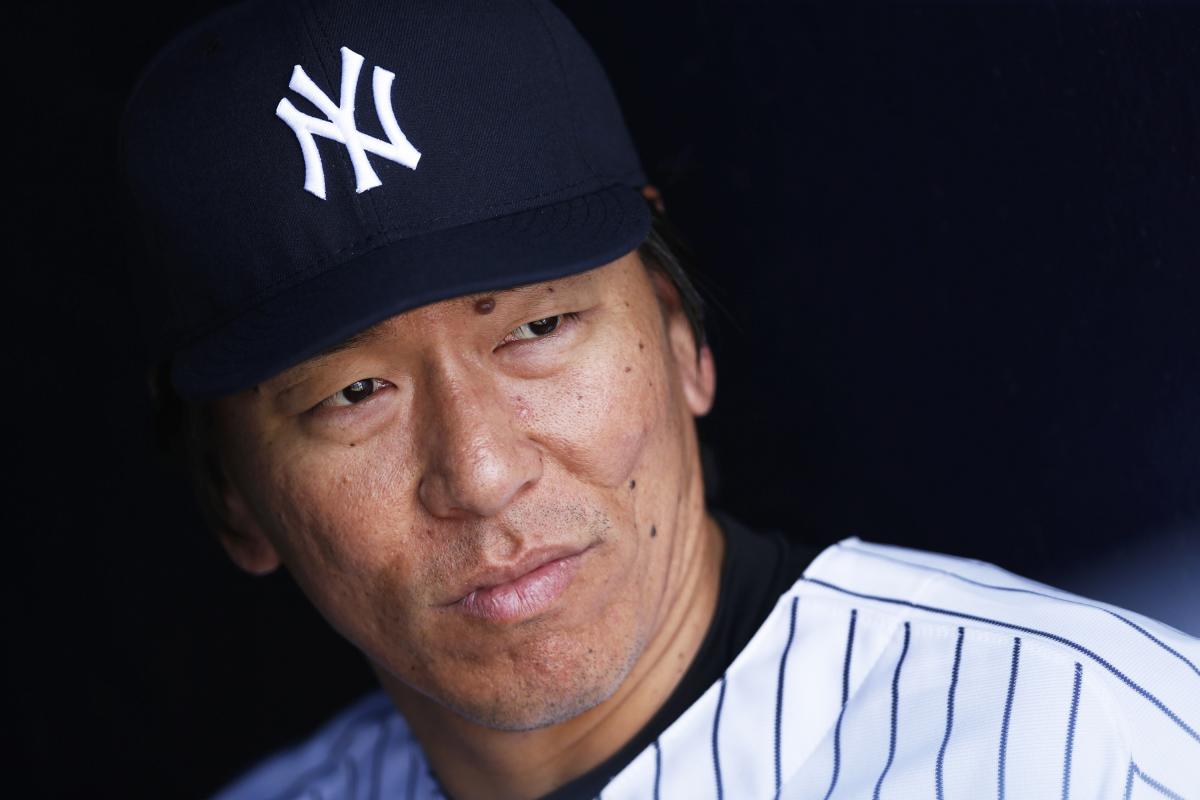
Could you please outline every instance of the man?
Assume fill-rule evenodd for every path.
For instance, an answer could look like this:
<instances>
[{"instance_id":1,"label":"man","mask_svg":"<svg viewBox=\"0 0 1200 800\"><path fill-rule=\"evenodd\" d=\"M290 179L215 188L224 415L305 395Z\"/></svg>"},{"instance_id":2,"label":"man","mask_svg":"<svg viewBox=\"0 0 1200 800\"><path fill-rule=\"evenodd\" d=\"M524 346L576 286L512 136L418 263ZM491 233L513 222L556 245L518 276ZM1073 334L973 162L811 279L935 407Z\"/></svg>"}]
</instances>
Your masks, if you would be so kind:
<instances>
[{"instance_id":1,"label":"man","mask_svg":"<svg viewBox=\"0 0 1200 800\"><path fill-rule=\"evenodd\" d=\"M1060 593L975 562L848 540L817 555L705 508L694 421L711 407L716 376L691 289L646 201L654 202L600 66L564 18L547 2L329 2L306 4L259 2L227 9L177 37L149 66L127 108L122 145L159 295L162 407L175 410L208 515L231 559L252 574L286 567L323 615L366 656L383 686L296 747L261 764L221 797L751 797L1200 796L1200 647L1194 639L1135 615Z\"/></svg>"}]
</instances>

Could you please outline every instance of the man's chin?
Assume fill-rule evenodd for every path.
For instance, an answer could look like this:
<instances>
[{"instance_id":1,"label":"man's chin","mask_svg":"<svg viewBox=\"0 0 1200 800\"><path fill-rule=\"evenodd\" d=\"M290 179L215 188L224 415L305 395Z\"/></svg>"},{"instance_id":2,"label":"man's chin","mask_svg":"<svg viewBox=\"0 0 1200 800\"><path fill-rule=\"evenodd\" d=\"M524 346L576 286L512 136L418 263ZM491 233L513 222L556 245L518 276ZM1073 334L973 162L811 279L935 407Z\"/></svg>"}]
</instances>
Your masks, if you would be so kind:
<instances>
[{"instance_id":1,"label":"man's chin","mask_svg":"<svg viewBox=\"0 0 1200 800\"><path fill-rule=\"evenodd\" d=\"M445 707L472 723L493 730L511 732L526 732L562 724L583 714L605 702L615 694L627 676L635 659L631 658L625 663L614 664L605 670L593 662L560 677L544 676L545 680L526 679L504 687L493 696L485 698L473 696L444 703Z\"/></svg>"},{"instance_id":2,"label":"man's chin","mask_svg":"<svg viewBox=\"0 0 1200 800\"><path fill-rule=\"evenodd\" d=\"M403 713L411 719L415 715L434 718L447 711L475 725L497 731L526 732L554 726L575 718L603 703L615 694L636 663L640 648L634 648L633 652L620 655L614 654L608 659L597 659L592 649L569 665L560 663L552 669L532 667L490 681L481 675L472 685L447 685L429 690L415 688L376 668L382 683Z\"/></svg>"},{"instance_id":3,"label":"man's chin","mask_svg":"<svg viewBox=\"0 0 1200 800\"><path fill-rule=\"evenodd\" d=\"M455 713L476 725L494 730L508 732L527 732L550 727L564 723L581 715L605 701L615 692L619 682L615 686L589 696L576 696L561 698L533 698L539 701L535 704L521 702L496 704L490 707L451 708Z\"/></svg>"}]
</instances>

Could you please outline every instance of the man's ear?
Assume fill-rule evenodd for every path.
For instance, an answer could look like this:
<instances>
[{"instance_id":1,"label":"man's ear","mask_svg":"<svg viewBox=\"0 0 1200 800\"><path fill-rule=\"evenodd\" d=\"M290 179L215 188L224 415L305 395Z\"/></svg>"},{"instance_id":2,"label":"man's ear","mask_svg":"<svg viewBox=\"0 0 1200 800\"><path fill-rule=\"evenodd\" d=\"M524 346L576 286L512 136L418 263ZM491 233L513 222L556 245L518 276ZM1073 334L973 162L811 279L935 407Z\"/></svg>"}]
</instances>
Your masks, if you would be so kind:
<instances>
[{"instance_id":1,"label":"man's ear","mask_svg":"<svg viewBox=\"0 0 1200 800\"><path fill-rule=\"evenodd\" d=\"M647 184L642 187L641 192L642 196L653 205L656 211L660 214L665 214L665 204L661 194L655 185Z\"/></svg>"},{"instance_id":2,"label":"man's ear","mask_svg":"<svg viewBox=\"0 0 1200 800\"><path fill-rule=\"evenodd\" d=\"M649 274L664 317L669 342L675 366L678 371L685 399L693 416L705 416L711 409L715 395L715 364L711 350L707 344L702 344L698 350L695 336L676 287L667 276L658 270L652 269Z\"/></svg>"},{"instance_id":3,"label":"man's ear","mask_svg":"<svg viewBox=\"0 0 1200 800\"><path fill-rule=\"evenodd\" d=\"M206 515L226 553L239 568L251 574L266 575L278 568L281 562L277 551L266 535L244 494L228 474L216 456L209 454L204 465L200 500L206 507Z\"/></svg>"}]
</instances>

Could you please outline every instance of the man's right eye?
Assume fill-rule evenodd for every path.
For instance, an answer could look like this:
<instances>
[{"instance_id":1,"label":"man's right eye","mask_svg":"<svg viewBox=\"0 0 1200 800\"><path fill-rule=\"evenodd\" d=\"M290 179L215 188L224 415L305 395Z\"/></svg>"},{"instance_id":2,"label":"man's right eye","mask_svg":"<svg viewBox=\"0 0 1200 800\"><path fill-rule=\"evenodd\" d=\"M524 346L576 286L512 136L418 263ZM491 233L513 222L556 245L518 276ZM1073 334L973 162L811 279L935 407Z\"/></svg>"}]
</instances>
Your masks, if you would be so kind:
<instances>
[{"instance_id":1,"label":"man's right eye","mask_svg":"<svg viewBox=\"0 0 1200 800\"><path fill-rule=\"evenodd\" d=\"M391 384L380 378L368 378L356 381L320 402L318 407L340 407L352 405L362 402L379 390Z\"/></svg>"}]
</instances>

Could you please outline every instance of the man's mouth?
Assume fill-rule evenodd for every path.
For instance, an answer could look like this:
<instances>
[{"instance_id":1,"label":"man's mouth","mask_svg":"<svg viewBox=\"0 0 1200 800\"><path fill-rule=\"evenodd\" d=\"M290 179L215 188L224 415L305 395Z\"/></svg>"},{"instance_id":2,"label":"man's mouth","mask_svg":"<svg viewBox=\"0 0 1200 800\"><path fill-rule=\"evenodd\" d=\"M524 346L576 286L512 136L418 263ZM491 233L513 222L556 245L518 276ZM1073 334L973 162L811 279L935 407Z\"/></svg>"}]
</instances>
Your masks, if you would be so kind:
<instances>
[{"instance_id":1,"label":"man's mouth","mask_svg":"<svg viewBox=\"0 0 1200 800\"><path fill-rule=\"evenodd\" d=\"M560 547L533 550L513 563L484 570L471 578L464 587L461 594L446 605L469 616L496 623L514 623L537 615L548 609L568 587L584 555L591 547Z\"/></svg>"}]
</instances>

